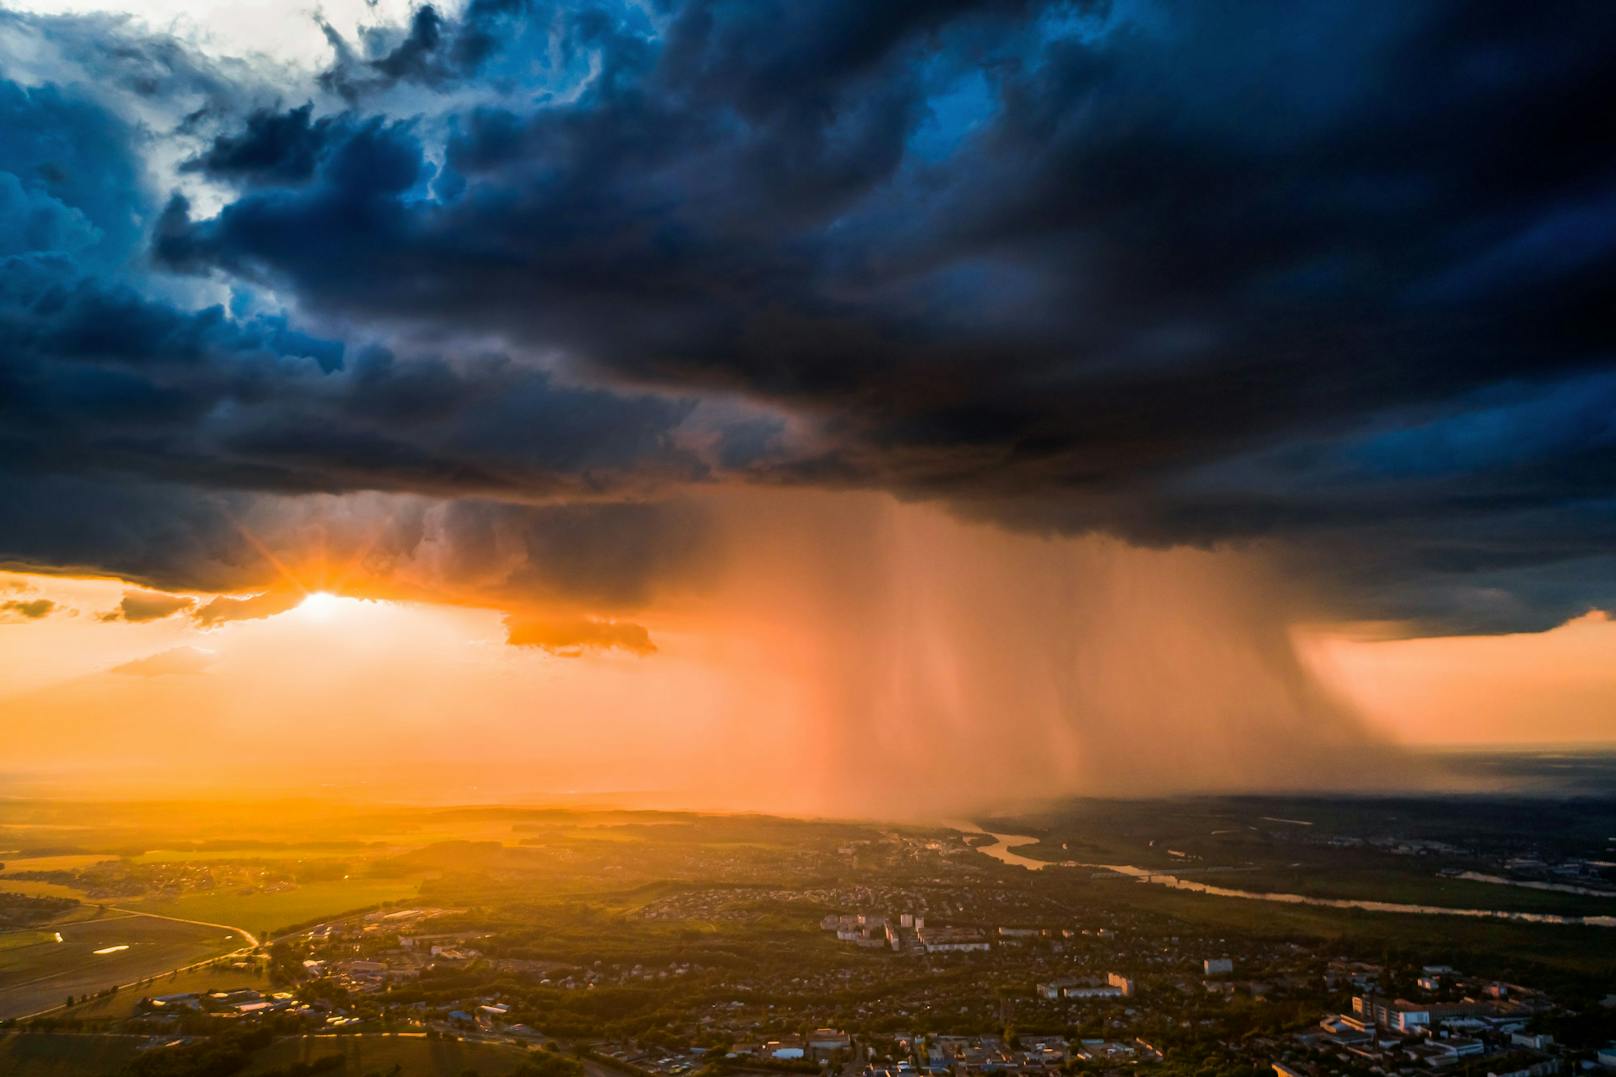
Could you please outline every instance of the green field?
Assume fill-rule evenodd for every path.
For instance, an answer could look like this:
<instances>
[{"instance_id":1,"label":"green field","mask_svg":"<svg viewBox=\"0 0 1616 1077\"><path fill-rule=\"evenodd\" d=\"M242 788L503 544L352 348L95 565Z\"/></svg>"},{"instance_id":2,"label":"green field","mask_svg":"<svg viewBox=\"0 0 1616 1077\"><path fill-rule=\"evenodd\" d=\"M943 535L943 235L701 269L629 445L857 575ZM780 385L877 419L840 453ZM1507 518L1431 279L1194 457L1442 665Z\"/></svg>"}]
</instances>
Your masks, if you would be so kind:
<instances>
[{"instance_id":1,"label":"green field","mask_svg":"<svg viewBox=\"0 0 1616 1077\"><path fill-rule=\"evenodd\" d=\"M1611 915L1616 912L1616 900L1446 877L1421 864L1387 864L1365 860L1360 868L1351 857L1341 856L1343 862L1332 865L1319 856L1303 866L1266 868L1219 875L1186 873L1186 877L1241 889L1300 894L1308 896L1374 900L1455 908L1488 909L1568 915Z\"/></svg>"},{"instance_id":2,"label":"green field","mask_svg":"<svg viewBox=\"0 0 1616 1077\"><path fill-rule=\"evenodd\" d=\"M407 1077L456 1077L473 1070L481 1077L501 1077L517 1069L526 1055L525 1049L502 1045L371 1034L364 1036L307 1036L280 1040L256 1053L242 1077L283 1069L291 1063L339 1055L345 1059L345 1068L329 1072L350 1077L391 1072L396 1063ZM0 1073L8 1077L75 1077L116 1074L134 1056L142 1037L59 1033L0 1033Z\"/></svg>"},{"instance_id":3,"label":"green field","mask_svg":"<svg viewBox=\"0 0 1616 1077\"><path fill-rule=\"evenodd\" d=\"M95 901L83 891L58 883L28 880L19 880L8 877L0 877L0 890L35 897L57 897L89 902Z\"/></svg>"},{"instance_id":4,"label":"green field","mask_svg":"<svg viewBox=\"0 0 1616 1077\"><path fill-rule=\"evenodd\" d=\"M119 1019L134 1015L142 999L150 996L189 993L204 993L217 990L230 990L246 987L267 991L273 989L260 963L254 962L246 969L208 965L175 974L164 974L137 984L114 995L91 1000L74 1007L73 1015L82 1020Z\"/></svg>"},{"instance_id":5,"label":"green field","mask_svg":"<svg viewBox=\"0 0 1616 1077\"><path fill-rule=\"evenodd\" d=\"M3 858L4 870L0 872L0 879L4 879L9 875L22 871L63 871L84 868L100 863L118 858L108 854L66 854L21 858Z\"/></svg>"},{"instance_id":6,"label":"green field","mask_svg":"<svg viewBox=\"0 0 1616 1077\"><path fill-rule=\"evenodd\" d=\"M241 936L218 929L133 914L109 913L98 918L52 925L48 941L0 949L0 1018L27 1015L62 1003L67 995L91 994L237 949L242 945ZM53 941L58 931L63 941Z\"/></svg>"},{"instance_id":7,"label":"green field","mask_svg":"<svg viewBox=\"0 0 1616 1077\"><path fill-rule=\"evenodd\" d=\"M244 861L280 862L295 861L349 861L396 853L408 847L403 845L391 845L356 841L347 845L331 843L317 844L278 844L272 845L245 843L239 846L210 845L197 848L155 848L124 858L134 863L166 863Z\"/></svg>"},{"instance_id":8,"label":"green field","mask_svg":"<svg viewBox=\"0 0 1616 1077\"><path fill-rule=\"evenodd\" d=\"M0 1033L0 1072L10 1077L82 1077L117 1073L134 1054L143 1037L58 1033Z\"/></svg>"},{"instance_id":9,"label":"green field","mask_svg":"<svg viewBox=\"0 0 1616 1077\"><path fill-rule=\"evenodd\" d=\"M1542 925L1458 917L1382 913L1314 907L1199 894L1119 880L1094 883L1072 881L1072 897L1088 904L1162 913L1202 932L1223 932L1255 938L1308 938L1337 940L1344 950L1395 951L1431 956L1439 954L1470 970L1487 970L1490 975L1547 984L1560 972L1577 978L1616 979L1616 928Z\"/></svg>"},{"instance_id":10,"label":"green field","mask_svg":"<svg viewBox=\"0 0 1616 1077\"><path fill-rule=\"evenodd\" d=\"M274 931L386 902L409 899L419 891L418 879L360 878L304 884L284 891L249 893L215 891L133 902L126 907L175 917L243 927L255 934Z\"/></svg>"},{"instance_id":11,"label":"green field","mask_svg":"<svg viewBox=\"0 0 1616 1077\"><path fill-rule=\"evenodd\" d=\"M1037 860L1136 865L1235 889L1466 908L1577 915L1612 915L1616 905L1611 897L1542 890L1450 877L1461 870L1501 875L1500 862L1513 855L1522 835L1531 834L1539 854L1550 858L1599 857L1616 822L1616 810L1608 800L1547 801L1512 798L1425 798L1186 797L1157 800L1076 800L1019 818L980 821L996 831L1037 837L1037 843L1014 848L1016 853Z\"/></svg>"},{"instance_id":12,"label":"green field","mask_svg":"<svg viewBox=\"0 0 1616 1077\"><path fill-rule=\"evenodd\" d=\"M348 1035L305 1036L278 1041L256 1055L242 1077L279 1069L298 1061L310 1061L340 1053L347 1062L343 1070L331 1072L357 1077L369 1073L387 1074L396 1063L408 1077L460 1077L470 1069L482 1077L502 1077L516 1069L527 1054L525 1049L502 1045L430 1039L420 1035Z\"/></svg>"},{"instance_id":13,"label":"green field","mask_svg":"<svg viewBox=\"0 0 1616 1077\"><path fill-rule=\"evenodd\" d=\"M28 928L0 933L0 951L24 948L44 944L56 942L57 932L53 929Z\"/></svg>"}]
</instances>

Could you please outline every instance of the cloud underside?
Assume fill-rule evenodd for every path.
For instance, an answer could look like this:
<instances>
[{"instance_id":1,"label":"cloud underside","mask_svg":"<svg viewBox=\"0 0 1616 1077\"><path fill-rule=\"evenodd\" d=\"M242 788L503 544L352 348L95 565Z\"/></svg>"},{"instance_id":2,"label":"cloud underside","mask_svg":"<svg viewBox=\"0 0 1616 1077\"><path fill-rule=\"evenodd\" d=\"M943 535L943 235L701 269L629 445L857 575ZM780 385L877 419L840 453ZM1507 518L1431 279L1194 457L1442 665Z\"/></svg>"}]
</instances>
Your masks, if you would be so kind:
<instances>
[{"instance_id":1,"label":"cloud underside","mask_svg":"<svg viewBox=\"0 0 1616 1077\"><path fill-rule=\"evenodd\" d=\"M60 607L54 600L42 598L32 599L13 599L0 602L0 621L10 621L21 622L41 620L59 611Z\"/></svg>"},{"instance_id":2,"label":"cloud underside","mask_svg":"<svg viewBox=\"0 0 1616 1077\"><path fill-rule=\"evenodd\" d=\"M638 655L647 655L657 651L645 626L629 622L580 619L560 620L527 616L507 617L507 642L512 646L537 648L564 657L575 657L587 650L619 650Z\"/></svg>"},{"instance_id":3,"label":"cloud underside","mask_svg":"<svg viewBox=\"0 0 1616 1077\"><path fill-rule=\"evenodd\" d=\"M166 594L161 592L137 591L127 591L122 597L118 607L99 615L98 619L105 622L122 621L132 623L140 623L163 619L195 607L195 600L186 596Z\"/></svg>"},{"instance_id":4,"label":"cloud underside","mask_svg":"<svg viewBox=\"0 0 1616 1077\"><path fill-rule=\"evenodd\" d=\"M0 14L0 55L39 55L35 78L0 90L0 563L107 571L159 588L239 592L279 586L259 547L299 551L347 534L365 574L566 612L511 624L512 643L651 649L631 614L661 588L696 579L714 554L698 491L743 486L886 491L1019 531L1116 534L1136 544L1261 545L1315 586L1330 616L1465 632L1541 628L1616 601L1615 138L1611 138L1616 9L1592 4L1549 20L1520 6L1260 9L953 0L942 4L676 2L659 9L473 0L333 47L332 66L305 85L114 22ZM181 613L183 606L126 597L115 619L138 621ZM203 624L251 613L224 597L191 610Z\"/></svg>"}]
</instances>

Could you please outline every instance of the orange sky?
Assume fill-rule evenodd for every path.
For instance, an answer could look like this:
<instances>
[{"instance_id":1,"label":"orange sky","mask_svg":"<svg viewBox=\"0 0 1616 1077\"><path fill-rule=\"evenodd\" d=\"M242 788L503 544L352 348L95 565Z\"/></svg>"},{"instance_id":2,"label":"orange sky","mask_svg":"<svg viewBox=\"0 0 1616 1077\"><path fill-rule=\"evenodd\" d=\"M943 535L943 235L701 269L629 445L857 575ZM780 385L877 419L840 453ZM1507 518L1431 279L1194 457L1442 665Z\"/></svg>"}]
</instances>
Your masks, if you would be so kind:
<instances>
[{"instance_id":1,"label":"orange sky","mask_svg":"<svg viewBox=\"0 0 1616 1077\"><path fill-rule=\"evenodd\" d=\"M1344 692L1374 723L1405 743L1428 745L1459 744L1588 744L1616 742L1616 625L1604 611L1594 611L1545 633L1368 641L1326 631L1308 635L1301 647L1321 677Z\"/></svg>"},{"instance_id":2,"label":"orange sky","mask_svg":"<svg viewBox=\"0 0 1616 1077\"><path fill-rule=\"evenodd\" d=\"M483 607L297 592L235 604L204 594L163 596L117 581L5 574L0 601L56 603L50 614L31 618L15 607L0 626L0 720L7 733L6 771L51 773L98 787L251 788L510 798L568 791L654 790L710 805L915 815L1023 795L1307 787L1323 781L1420 780L1388 763L1395 745L1580 742L1616 740L1616 624L1596 613L1541 635L1367 642L1344 629L1292 627L1294 600L1254 556L1186 550L1143 551L1112 540L1019 536L871 494L751 496L716 507L727 538L718 564L696 586L651 598L630 622ZM369 581L371 591L408 590L398 581ZM1376 766L1354 767L1356 752L1373 753ZM110 618L124 602L136 621ZM313 555L279 550L290 565Z\"/></svg>"}]
</instances>

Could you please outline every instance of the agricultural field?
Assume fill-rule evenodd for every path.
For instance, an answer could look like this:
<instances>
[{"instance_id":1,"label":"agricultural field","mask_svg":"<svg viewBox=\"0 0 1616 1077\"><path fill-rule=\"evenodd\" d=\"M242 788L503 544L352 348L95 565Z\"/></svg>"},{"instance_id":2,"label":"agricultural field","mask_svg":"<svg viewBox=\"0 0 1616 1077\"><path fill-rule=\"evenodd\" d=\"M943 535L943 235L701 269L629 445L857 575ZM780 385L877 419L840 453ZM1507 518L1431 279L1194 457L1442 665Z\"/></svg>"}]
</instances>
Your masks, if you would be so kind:
<instances>
[{"instance_id":1,"label":"agricultural field","mask_svg":"<svg viewBox=\"0 0 1616 1077\"><path fill-rule=\"evenodd\" d=\"M0 1072L9 1077L83 1077L88 1074L98 1075L118 1073L135 1054L144 1037L130 1036L61 1033L0 1033Z\"/></svg>"},{"instance_id":2,"label":"agricultural field","mask_svg":"<svg viewBox=\"0 0 1616 1077\"><path fill-rule=\"evenodd\" d=\"M1610 915L1616 907L1616 872L1594 873L1593 866L1612 860L1609 835L1616 832L1616 802L1607 797L1549 800L1502 796L1489 798L1313 798L1187 797L1147 801L1077 800L1017 818L981 821L989 829L1038 839L1031 845L1015 845L1016 854L1040 861L1132 865L1236 889L1441 906L1580 916ZM1581 861L1585 870L1571 879L1548 874L1546 865ZM1499 878L1519 874L1518 885L1460 877L1465 873ZM1510 865L1540 864L1536 872L1516 872Z\"/></svg>"},{"instance_id":3,"label":"agricultural field","mask_svg":"<svg viewBox=\"0 0 1616 1077\"><path fill-rule=\"evenodd\" d=\"M19 894L31 897L41 897L60 898L77 901L90 901L94 900L82 890L65 884L32 880L21 880L9 877L0 877L0 892Z\"/></svg>"},{"instance_id":4,"label":"agricultural field","mask_svg":"<svg viewBox=\"0 0 1616 1077\"><path fill-rule=\"evenodd\" d=\"M379 842L352 841L299 844L243 842L238 845L214 843L181 847L154 848L126 858L134 863L177 863L189 861L219 861L246 860L250 861L343 862L401 851L405 846Z\"/></svg>"},{"instance_id":5,"label":"agricultural field","mask_svg":"<svg viewBox=\"0 0 1616 1077\"><path fill-rule=\"evenodd\" d=\"M502 1077L518 1068L528 1052L521 1047L427 1038L424 1034L372 1035L318 1035L283 1039L256 1053L242 1077L283 1069L294 1062L309 1062L335 1054L343 1055L346 1067L331 1074L355 1077L370 1073L387 1074L398 1064L401 1073L416 1077L458 1077L472 1070L481 1077Z\"/></svg>"},{"instance_id":6,"label":"agricultural field","mask_svg":"<svg viewBox=\"0 0 1616 1077\"><path fill-rule=\"evenodd\" d=\"M419 879L358 877L324 882L307 883L283 890L243 893L231 891L199 892L129 903L129 908L185 919L239 926L259 935L391 901L406 900L419 892Z\"/></svg>"},{"instance_id":7,"label":"agricultural field","mask_svg":"<svg viewBox=\"0 0 1616 1077\"><path fill-rule=\"evenodd\" d=\"M261 961L231 959L178 972L160 975L109 996L96 997L74 1007L73 1016L84 1021L117 1020L134 1016L142 999L150 996L232 990L247 988L268 992L272 987Z\"/></svg>"},{"instance_id":8,"label":"agricultural field","mask_svg":"<svg viewBox=\"0 0 1616 1077\"><path fill-rule=\"evenodd\" d=\"M24 871L54 871L73 870L91 866L116 857L105 854L64 854L56 855L21 857L0 856L0 864L4 865L0 873L0 880Z\"/></svg>"},{"instance_id":9,"label":"agricultural field","mask_svg":"<svg viewBox=\"0 0 1616 1077\"><path fill-rule=\"evenodd\" d=\"M38 945L58 942L59 935L56 930L43 928L29 928L0 933L0 951L26 948Z\"/></svg>"},{"instance_id":10,"label":"agricultural field","mask_svg":"<svg viewBox=\"0 0 1616 1077\"><path fill-rule=\"evenodd\" d=\"M483 1077L504 1077L520 1065L528 1053L523 1047L427 1038L424 1034L372 1035L321 1035L283 1038L256 1052L241 1077L281 1071L292 1064L341 1055L345 1067L327 1072L333 1077L360 1077L364 1074L398 1072L415 1077L458 1077L472 1071ZM134 1057L144 1037L94 1034L0 1032L0 1072L9 1077L82 1077L87 1074L117 1074Z\"/></svg>"},{"instance_id":11,"label":"agricultural field","mask_svg":"<svg viewBox=\"0 0 1616 1077\"><path fill-rule=\"evenodd\" d=\"M240 935L217 928L128 913L110 912L93 919L54 923L48 926L48 936L35 929L28 929L33 940L21 945L0 947L0 1019L27 1015L61 1004L68 995L92 994L239 949L244 943Z\"/></svg>"}]
</instances>

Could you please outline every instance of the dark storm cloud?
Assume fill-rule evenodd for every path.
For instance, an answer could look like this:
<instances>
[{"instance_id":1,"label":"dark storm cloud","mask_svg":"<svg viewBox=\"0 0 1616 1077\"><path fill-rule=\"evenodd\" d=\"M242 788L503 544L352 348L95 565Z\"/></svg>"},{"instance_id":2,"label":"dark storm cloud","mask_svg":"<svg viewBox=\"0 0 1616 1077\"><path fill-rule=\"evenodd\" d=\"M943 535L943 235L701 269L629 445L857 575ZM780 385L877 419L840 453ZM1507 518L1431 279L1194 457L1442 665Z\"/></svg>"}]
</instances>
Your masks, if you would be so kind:
<instances>
[{"instance_id":1,"label":"dark storm cloud","mask_svg":"<svg viewBox=\"0 0 1616 1077\"><path fill-rule=\"evenodd\" d=\"M320 23L334 54L334 64L320 76L321 87L351 103L401 83L441 89L479 73L492 58L524 52L531 56L544 54L547 32L544 6L528 0L468 0L455 18L449 19L433 4L418 6L404 29L378 26L365 29L359 52L329 24Z\"/></svg>"},{"instance_id":2,"label":"dark storm cloud","mask_svg":"<svg viewBox=\"0 0 1616 1077\"><path fill-rule=\"evenodd\" d=\"M185 589L231 593L189 610L201 624L275 614L296 605L307 591L346 586L403 597L469 600L519 611L537 603L559 613L639 608L663 594L703 583L721 541L704 506L693 500L525 505L470 499L446 501L406 495L350 494L342 498L199 489L189 484L69 475L23 475L0 466L0 568L96 572L133 580L158 591ZM325 564L308 565L305 554L312 546Z\"/></svg>"},{"instance_id":3,"label":"dark storm cloud","mask_svg":"<svg viewBox=\"0 0 1616 1077\"><path fill-rule=\"evenodd\" d=\"M50 267L33 269L15 292L0 292L0 331L7 339L7 357L0 378L0 441L10 466L51 470L110 470L159 475L222 488L333 492L355 489L434 491L444 495L492 493L527 499L560 494L593 495L659 482L700 479L705 465L677 445L674 433L692 405L673 398L564 386L542 370L492 355L452 362L430 357L406 359L373 347L346 363L342 344L297 332L281 317L230 318L220 307L184 312Z\"/></svg>"},{"instance_id":4,"label":"dark storm cloud","mask_svg":"<svg viewBox=\"0 0 1616 1077\"><path fill-rule=\"evenodd\" d=\"M699 581L719 541L707 509L693 501L669 500L656 502L519 506L483 501L459 501L446 506L432 520L431 533L446 555L438 570L448 580L471 581L488 593L572 600L607 608L635 608L649 603L659 587L684 586ZM407 541L395 544L403 556Z\"/></svg>"},{"instance_id":5,"label":"dark storm cloud","mask_svg":"<svg viewBox=\"0 0 1616 1077\"><path fill-rule=\"evenodd\" d=\"M282 112L269 109L254 110L246 118L241 133L220 135L203 153L187 161L183 167L189 171L202 171L214 177L246 182L304 181L312 175L317 158L337 121L329 117L312 120L313 104L307 103L300 107Z\"/></svg>"},{"instance_id":6,"label":"dark storm cloud","mask_svg":"<svg viewBox=\"0 0 1616 1077\"><path fill-rule=\"evenodd\" d=\"M564 657L577 657L587 650L621 650L641 656L655 653L656 649L646 627L630 622L585 619L563 620L506 616L507 642L513 646L534 647Z\"/></svg>"},{"instance_id":7,"label":"dark storm cloud","mask_svg":"<svg viewBox=\"0 0 1616 1077\"><path fill-rule=\"evenodd\" d=\"M120 260L110 237L132 210L96 180L84 178L86 147L101 139L106 174L128 175L128 133L95 105L53 89L31 90L0 82L0 108L12 119L0 158L0 222L15 223L0 240L0 467L38 472L110 471L161 477L221 488L288 491L405 490L455 495L495 493L521 498L612 493L647 484L700 479L705 465L676 444L675 431L694 405L690 400L564 385L543 369L496 355L403 357L375 345L350 353L344 342L304 332L280 313L234 314L219 305L187 310L151 296L105 264ZM233 146L223 159L273 170L272 158ZM361 133L385 144L392 129L369 123ZM362 170L376 162L367 158L347 165Z\"/></svg>"},{"instance_id":8,"label":"dark storm cloud","mask_svg":"<svg viewBox=\"0 0 1616 1077\"><path fill-rule=\"evenodd\" d=\"M30 621L44 619L61 609L56 602L49 599L16 599L0 602L0 621Z\"/></svg>"},{"instance_id":9,"label":"dark storm cloud","mask_svg":"<svg viewBox=\"0 0 1616 1077\"><path fill-rule=\"evenodd\" d=\"M1329 588L1335 612L1473 631L1542 626L1616 599L1610 466L1616 257L1616 8L1584 4L1549 17L1515 5L1287 6L1004 2L553 4L476 0L348 41L328 30L336 58L320 86L286 89L292 107L219 107L216 136L187 159L186 174L229 188L218 212L135 207L167 269L291 297L330 331L303 329L283 315L172 308L85 268L109 196L55 185L31 151L17 168L0 157L0 220L32 222L6 266L0 437L19 472L119 472L224 491L386 491L505 500L642 496L713 478L886 489L1022 528L1108 531L1153 544L1269 541ZM499 336L510 355L562 360L577 385L529 361L366 344L351 327L451 340ZM133 142L54 90L11 109L29 131L57 121L114 132L97 153L126 170ZM699 397L733 392L800 423L804 437L782 438L778 418L734 418L685 441Z\"/></svg>"},{"instance_id":10,"label":"dark storm cloud","mask_svg":"<svg viewBox=\"0 0 1616 1077\"><path fill-rule=\"evenodd\" d=\"M220 596L197 608L193 615L197 623L204 627L214 627L220 624L236 621L261 619L278 615L298 606L306 596L300 590L267 591L265 593L244 597Z\"/></svg>"},{"instance_id":11,"label":"dark storm cloud","mask_svg":"<svg viewBox=\"0 0 1616 1077\"><path fill-rule=\"evenodd\" d=\"M129 591L124 593L118 607L99 615L98 619L105 622L122 621L132 623L139 623L162 619L195 606L195 601L190 597L156 592Z\"/></svg>"}]
</instances>

